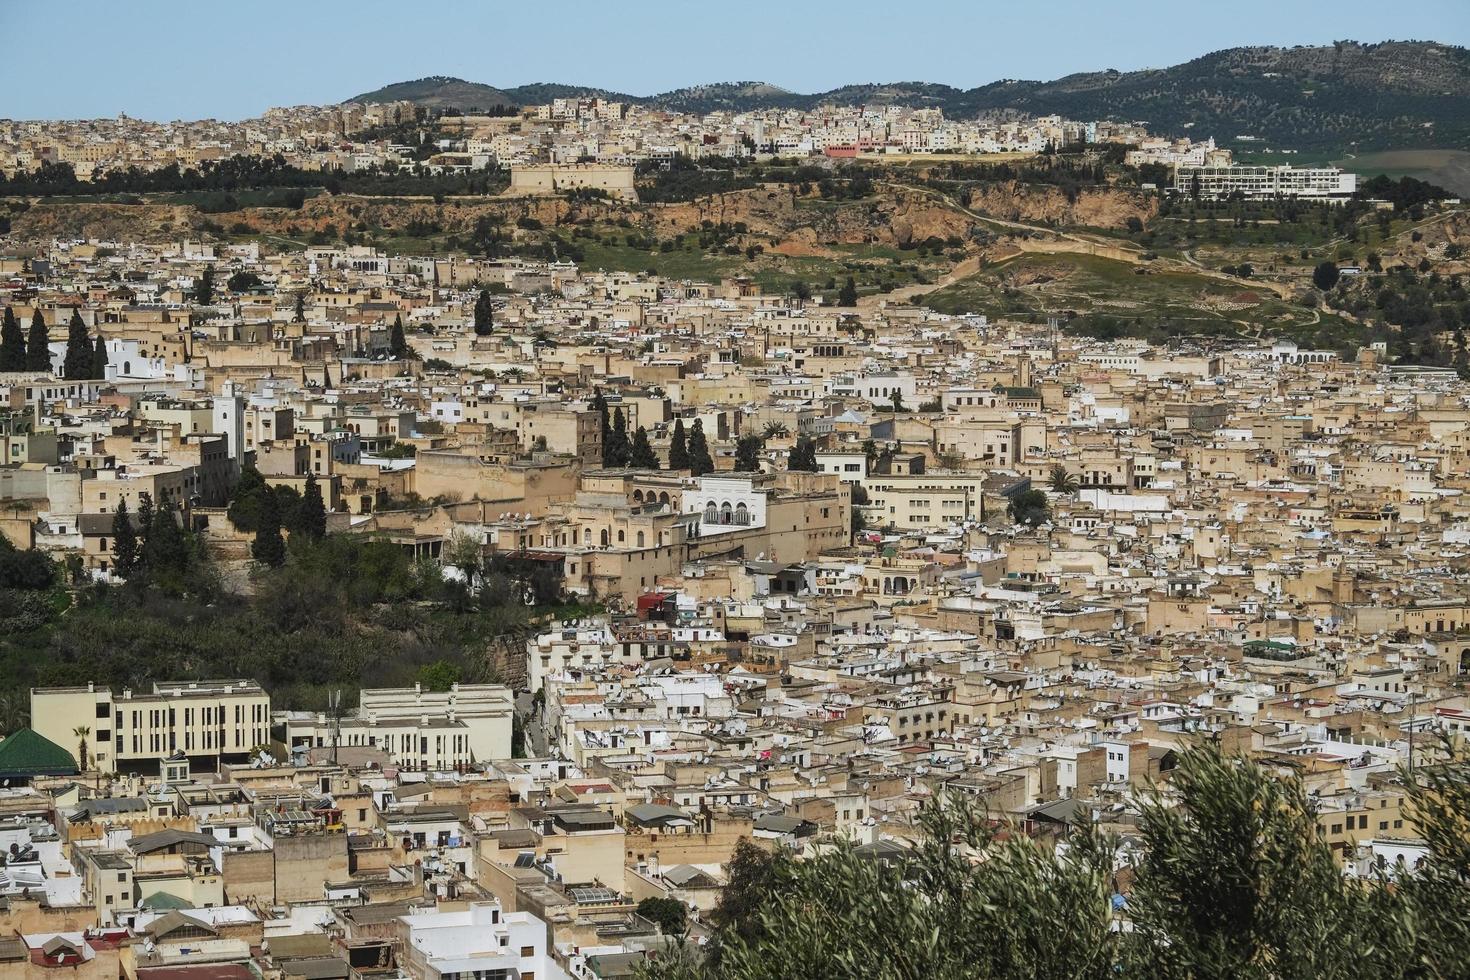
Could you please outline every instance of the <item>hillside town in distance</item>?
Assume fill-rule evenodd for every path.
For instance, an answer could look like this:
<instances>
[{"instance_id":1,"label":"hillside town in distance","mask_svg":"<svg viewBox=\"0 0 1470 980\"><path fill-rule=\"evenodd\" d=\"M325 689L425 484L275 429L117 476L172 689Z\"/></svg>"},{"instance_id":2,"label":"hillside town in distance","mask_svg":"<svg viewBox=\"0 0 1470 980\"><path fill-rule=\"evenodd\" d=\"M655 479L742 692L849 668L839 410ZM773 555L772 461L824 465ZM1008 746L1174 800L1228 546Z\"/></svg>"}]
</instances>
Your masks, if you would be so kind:
<instances>
[{"instance_id":1,"label":"hillside town in distance","mask_svg":"<svg viewBox=\"0 0 1470 980\"><path fill-rule=\"evenodd\" d=\"M943 109L896 106L825 106L816 111L784 110L719 111L697 116L592 97L561 98L521 113L440 117L432 139L422 109L409 102L273 109L259 118L232 124L210 120L162 124L127 118L53 121L0 120L0 170L13 177L64 165L82 182L112 172L197 168L237 157L272 158L307 172L462 173L499 170L544 171L545 164L574 166L595 175L587 186L629 194L633 166L676 160L748 160L759 156L848 158L938 155L1032 154L1070 145L1127 146L1129 165L1158 164L1171 168L1175 189L1200 191L1196 174L1205 179L1205 196L1345 198L1356 189L1355 175L1335 167L1241 166L1211 138L1199 141L1150 136L1143 124L1004 114L971 122L945 119Z\"/></svg>"},{"instance_id":2,"label":"hillside town in distance","mask_svg":"<svg viewBox=\"0 0 1470 980\"><path fill-rule=\"evenodd\" d=\"M1300 781L1335 873L1351 883L1418 867L1433 851L1406 782L1470 730L1470 357L1463 332L1470 221L1457 199L1315 163L1244 163L1209 136L1160 137L1143 124L1007 114L957 121L937 109L889 105L680 113L587 96L491 115L432 115L410 102L276 109L244 122L0 121L0 169L13 188L0 241L0 976L38 980L613 980L718 944L749 863L772 854L800 863L839 854L893 868L923 848L937 801L967 800L1007 835L1065 854L1082 826L1116 836L1103 929L1128 932L1141 806L1202 741ZM184 173L239 158L317 174L495 175L493 220L435 188L417 196L407 231L350 190L195 222L186 202L62 201L34 189L63 168L81 186L123 171ZM1062 157L1087 180L1052 190L1065 219L995 211L955 168L890 189L877 168L1010 166ZM819 169L688 200L648 197L661 163L700 174L712 161ZM1242 246L1164 240L1209 225L1250 240ZM1189 309L1165 291L1188 279Z\"/></svg>"}]
</instances>

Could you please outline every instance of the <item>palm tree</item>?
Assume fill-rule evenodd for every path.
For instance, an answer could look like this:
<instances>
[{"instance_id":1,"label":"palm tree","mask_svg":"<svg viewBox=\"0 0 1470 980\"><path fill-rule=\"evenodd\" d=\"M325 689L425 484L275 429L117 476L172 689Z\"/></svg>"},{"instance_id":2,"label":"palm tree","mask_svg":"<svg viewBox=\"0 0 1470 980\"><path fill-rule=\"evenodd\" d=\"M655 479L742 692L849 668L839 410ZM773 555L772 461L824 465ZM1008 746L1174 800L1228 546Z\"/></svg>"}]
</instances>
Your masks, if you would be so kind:
<instances>
[{"instance_id":1,"label":"palm tree","mask_svg":"<svg viewBox=\"0 0 1470 980\"><path fill-rule=\"evenodd\" d=\"M1069 473L1064 465L1056 464L1051 467L1049 475L1050 488L1053 492L1064 495L1070 495L1078 492L1080 485L1076 477Z\"/></svg>"},{"instance_id":2,"label":"palm tree","mask_svg":"<svg viewBox=\"0 0 1470 980\"><path fill-rule=\"evenodd\" d=\"M78 726L73 729L73 735L79 738L80 742L79 749L79 759L82 771L89 770L87 738L91 733L91 728L87 726Z\"/></svg>"},{"instance_id":3,"label":"palm tree","mask_svg":"<svg viewBox=\"0 0 1470 980\"><path fill-rule=\"evenodd\" d=\"M763 433L764 438L768 439L777 438L784 438L790 435L789 428L783 422L773 420L767 423L764 428Z\"/></svg>"}]
</instances>

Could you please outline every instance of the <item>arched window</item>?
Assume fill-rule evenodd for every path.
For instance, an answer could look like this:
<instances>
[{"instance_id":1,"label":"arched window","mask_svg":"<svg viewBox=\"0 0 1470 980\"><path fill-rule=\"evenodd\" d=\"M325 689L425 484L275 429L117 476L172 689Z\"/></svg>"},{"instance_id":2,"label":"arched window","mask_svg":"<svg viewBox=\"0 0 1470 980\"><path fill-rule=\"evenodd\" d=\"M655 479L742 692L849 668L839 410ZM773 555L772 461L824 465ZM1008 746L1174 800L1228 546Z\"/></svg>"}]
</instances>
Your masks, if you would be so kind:
<instances>
[{"instance_id":1,"label":"arched window","mask_svg":"<svg viewBox=\"0 0 1470 980\"><path fill-rule=\"evenodd\" d=\"M709 501L706 505L703 521L711 524L718 523L719 517L719 513L715 502Z\"/></svg>"},{"instance_id":2,"label":"arched window","mask_svg":"<svg viewBox=\"0 0 1470 980\"><path fill-rule=\"evenodd\" d=\"M600 535L600 541L602 546L605 547L609 545L609 533L607 529L602 529Z\"/></svg>"},{"instance_id":3,"label":"arched window","mask_svg":"<svg viewBox=\"0 0 1470 980\"><path fill-rule=\"evenodd\" d=\"M633 500L638 503L642 503L644 499L643 491L640 489L636 489L633 494Z\"/></svg>"},{"instance_id":4,"label":"arched window","mask_svg":"<svg viewBox=\"0 0 1470 980\"><path fill-rule=\"evenodd\" d=\"M617 533L617 540L619 544L625 543L625 534L624 530L620 529Z\"/></svg>"},{"instance_id":5,"label":"arched window","mask_svg":"<svg viewBox=\"0 0 1470 980\"><path fill-rule=\"evenodd\" d=\"M122 368L122 373L125 377L130 374L130 361L124 361Z\"/></svg>"},{"instance_id":6,"label":"arched window","mask_svg":"<svg viewBox=\"0 0 1470 980\"><path fill-rule=\"evenodd\" d=\"M735 512L735 523L742 526L750 524L750 515L746 504L742 502L737 505Z\"/></svg>"},{"instance_id":7,"label":"arched window","mask_svg":"<svg viewBox=\"0 0 1470 980\"><path fill-rule=\"evenodd\" d=\"M733 523L733 509L728 501L723 503L720 509L720 524L729 525Z\"/></svg>"},{"instance_id":8,"label":"arched window","mask_svg":"<svg viewBox=\"0 0 1470 980\"><path fill-rule=\"evenodd\" d=\"M638 531L636 535L636 543L639 548L645 547L645 533L642 531Z\"/></svg>"},{"instance_id":9,"label":"arched window","mask_svg":"<svg viewBox=\"0 0 1470 980\"><path fill-rule=\"evenodd\" d=\"M663 492L659 494L659 502L666 505L670 503L670 498L668 492Z\"/></svg>"}]
</instances>

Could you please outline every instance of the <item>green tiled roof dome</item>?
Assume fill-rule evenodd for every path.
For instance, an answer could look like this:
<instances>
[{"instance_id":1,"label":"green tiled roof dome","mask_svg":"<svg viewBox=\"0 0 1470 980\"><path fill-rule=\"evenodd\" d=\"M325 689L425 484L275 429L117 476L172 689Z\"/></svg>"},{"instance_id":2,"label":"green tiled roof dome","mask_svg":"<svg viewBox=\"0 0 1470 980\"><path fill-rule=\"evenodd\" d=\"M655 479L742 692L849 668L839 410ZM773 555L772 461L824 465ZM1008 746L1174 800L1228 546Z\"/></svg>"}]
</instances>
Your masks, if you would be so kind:
<instances>
[{"instance_id":1,"label":"green tiled roof dome","mask_svg":"<svg viewBox=\"0 0 1470 980\"><path fill-rule=\"evenodd\" d=\"M27 778L50 775L74 775L80 771L72 754L62 747L40 735L30 728L22 728L0 741L0 778Z\"/></svg>"}]
</instances>

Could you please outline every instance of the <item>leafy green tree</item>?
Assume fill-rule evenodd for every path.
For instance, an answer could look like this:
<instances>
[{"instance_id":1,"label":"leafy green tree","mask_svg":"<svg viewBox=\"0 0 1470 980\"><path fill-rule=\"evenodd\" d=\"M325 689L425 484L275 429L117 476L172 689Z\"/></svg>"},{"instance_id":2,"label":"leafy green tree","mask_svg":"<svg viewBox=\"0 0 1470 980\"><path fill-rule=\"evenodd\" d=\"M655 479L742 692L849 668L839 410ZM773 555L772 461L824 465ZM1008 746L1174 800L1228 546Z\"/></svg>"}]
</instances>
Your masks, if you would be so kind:
<instances>
[{"instance_id":1,"label":"leafy green tree","mask_svg":"<svg viewBox=\"0 0 1470 980\"><path fill-rule=\"evenodd\" d=\"M633 468L659 470L659 459L651 445L646 427L640 426L636 430L631 449L629 465Z\"/></svg>"},{"instance_id":2,"label":"leafy green tree","mask_svg":"<svg viewBox=\"0 0 1470 980\"><path fill-rule=\"evenodd\" d=\"M461 672L459 666L451 661L441 659L421 666L418 671L417 680L426 690L433 692L445 692L450 690L453 685L461 681Z\"/></svg>"},{"instance_id":3,"label":"leafy green tree","mask_svg":"<svg viewBox=\"0 0 1470 980\"><path fill-rule=\"evenodd\" d=\"M271 494L271 489L255 466L242 467L241 475L233 490L227 512L230 521L241 531L250 533L258 530L266 496Z\"/></svg>"},{"instance_id":4,"label":"leafy green tree","mask_svg":"<svg viewBox=\"0 0 1470 980\"><path fill-rule=\"evenodd\" d=\"M675 471L689 469L689 459L686 434L682 418L677 418L675 423L671 438L668 458L669 468Z\"/></svg>"},{"instance_id":5,"label":"leafy green tree","mask_svg":"<svg viewBox=\"0 0 1470 980\"><path fill-rule=\"evenodd\" d=\"M679 899L664 897L649 897L640 901L636 908L637 914L658 926L661 933L667 936L681 936L687 929L688 912L687 906Z\"/></svg>"},{"instance_id":6,"label":"leafy green tree","mask_svg":"<svg viewBox=\"0 0 1470 980\"><path fill-rule=\"evenodd\" d=\"M1392 888L1386 877L1355 879L1344 876L1319 832L1315 808L1296 774L1282 775L1206 742L1182 750L1164 785L1143 795L1131 895L1114 904L1120 855L1115 841L1084 820L1069 830L1056 850L1014 830L1000 834L988 813L958 797L926 803L918 818L920 834L913 845L883 858L838 841L811 859L798 861L740 841L726 867L728 885L708 920L715 933L705 961L683 956L647 965L641 976L666 980L811 977L891 980L1062 977L1101 980L1121 976L1190 980L1389 977L1424 978L1464 976L1470 848L1470 770L1463 755L1447 749L1444 763L1404 777L1411 812L1431 855L1418 869L1394 868Z\"/></svg>"},{"instance_id":7,"label":"leafy green tree","mask_svg":"<svg viewBox=\"0 0 1470 980\"><path fill-rule=\"evenodd\" d=\"M1078 492L1080 485L1076 477L1069 472L1061 463L1051 466L1049 473L1049 484L1052 491L1060 494L1069 495Z\"/></svg>"},{"instance_id":8,"label":"leafy green tree","mask_svg":"<svg viewBox=\"0 0 1470 980\"><path fill-rule=\"evenodd\" d=\"M247 291L262 285L262 279L255 273L248 270L241 270L232 274L227 281L227 286L230 291L238 293Z\"/></svg>"},{"instance_id":9,"label":"leafy green tree","mask_svg":"<svg viewBox=\"0 0 1470 980\"><path fill-rule=\"evenodd\" d=\"M300 512L303 499L302 494L290 485L283 484L272 487L271 491L274 495L281 528L294 534L299 526ZM304 536L298 544L305 542Z\"/></svg>"},{"instance_id":10,"label":"leafy green tree","mask_svg":"<svg viewBox=\"0 0 1470 980\"><path fill-rule=\"evenodd\" d=\"M286 556L285 543L281 534L281 523L278 501L276 495L268 489L260 498L261 503L257 517L257 526L250 553L255 560L268 567L277 568L284 564Z\"/></svg>"},{"instance_id":11,"label":"leafy green tree","mask_svg":"<svg viewBox=\"0 0 1470 980\"><path fill-rule=\"evenodd\" d=\"M752 434L737 438L734 469L737 472L759 472L761 467L761 454L764 444L762 438L758 435Z\"/></svg>"},{"instance_id":12,"label":"leafy green tree","mask_svg":"<svg viewBox=\"0 0 1470 980\"><path fill-rule=\"evenodd\" d=\"M795 445L788 455L787 470L792 471L818 472L819 468L817 459L815 442L806 436L799 436Z\"/></svg>"},{"instance_id":13,"label":"leafy green tree","mask_svg":"<svg viewBox=\"0 0 1470 980\"><path fill-rule=\"evenodd\" d=\"M0 536L0 589L39 590L50 588L56 582L56 567L46 554L33 548L22 550L16 548L5 536Z\"/></svg>"},{"instance_id":14,"label":"leafy green tree","mask_svg":"<svg viewBox=\"0 0 1470 980\"><path fill-rule=\"evenodd\" d=\"M312 541L320 540L326 533L326 511L320 485L314 472L309 471L301 501L298 507L294 524L290 529L294 537L297 533Z\"/></svg>"},{"instance_id":15,"label":"leafy green tree","mask_svg":"<svg viewBox=\"0 0 1470 980\"><path fill-rule=\"evenodd\" d=\"M81 380L88 380L92 378L94 352L87 329L78 311L73 311L68 327L68 338L63 363L63 378L68 381Z\"/></svg>"},{"instance_id":16,"label":"leafy green tree","mask_svg":"<svg viewBox=\"0 0 1470 980\"><path fill-rule=\"evenodd\" d=\"M49 344L49 333L42 313L38 307L33 315L26 345L26 366L27 370L51 372L52 368Z\"/></svg>"},{"instance_id":17,"label":"leafy green tree","mask_svg":"<svg viewBox=\"0 0 1470 980\"><path fill-rule=\"evenodd\" d=\"M115 511L112 529L113 542L112 547L114 571L123 579L130 578L134 572L138 556L138 544L136 531L129 513L126 500L120 501Z\"/></svg>"},{"instance_id":18,"label":"leafy green tree","mask_svg":"<svg viewBox=\"0 0 1470 980\"><path fill-rule=\"evenodd\" d=\"M172 495L165 493L151 514L151 524L143 551L145 563L154 580L177 581L188 569L191 557L189 543L181 523L181 517Z\"/></svg>"},{"instance_id":19,"label":"leafy green tree","mask_svg":"<svg viewBox=\"0 0 1470 980\"><path fill-rule=\"evenodd\" d=\"M892 411L897 413L906 411L903 401L901 389L895 388L891 394L891 401Z\"/></svg>"},{"instance_id":20,"label":"leafy green tree","mask_svg":"<svg viewBox=\"0 0 1470 980\"><path fill-rule=\"evenodd\" d=\"M493 331L493 303L489 291L482 288L477 298L473 312L473 325L474 333L479 336L489 336Z\"/></svg>"},{"instance_id":21,"label":"leafy green tree","mask_svg":"<svg viewBox=\"0 0 1470 980\"><path fill-rule=\"evenodd\" d=\"M1470 827L1466 818L1470 811L1470 761L1464 740L1441 742L1430 762L1399 773L1407 794L1404 810L1431 853L1416 869L1397 867L1396 896L1402 898L1411 928L1412 958L1423 966L1425 976L1446 977L1464 973L1465 951L1470 948Z\"/></svg>"},{"instance_id":22,"label":"leafy green tree","mask_svg":"<svg viewBox=\"0 0 1470 980\"><path fill-rule=\"evenodd\" d=\"M98 380L105 380L108 358L104 339L99 332L94 344L91 361L91 378Z\"/></svg>"},{"instance_id":23,"label":"leafy green tree","mask_svg":"<svg viewBox=\"0 0 1470 980\"><path fill-rule=\"evenodd\" d=\"M408 359L414 356L412 350L407 343L401 316L396 314L390 333L390 349L392 356L398 359Z\"/></svg>"},{"instance_id":24,"label":"leafy green tree","mask_svg":"<svg viewBox=\"0 0 1470 980\"><path fill-rule=\"evenodd\" d=\"M709 915L709 921L719 930L722 940L749 943L759 940L765 933L761 912L775 897L778 874L787 860L743 837L738 840L724 869L726 884L715 907Z\"/></svg>"},{"instance_id":25,"label":"leafy green tree","mask_svg":"<svg viewBox=\"0 0 1470 980\"><path fill-rule=\"evenodd\" d=\"M702 425L702 420L696 419L690 432L687 451L688 461L688 468L693 476L701 476L713 472L715 468Z\"/></svg>"},{"instance_id":26,"label":"leafy green tree","mask_svg":"<svg viewBox=\"0 0 1470 980\"><path fill-rule=\"evenodd\" d=\"M837 300L837 305L841 307L852 307L856 305L857 301L857 291L854 277L848 276L839 292Z\"/></svg>"},{"instance_id":27,"label":"leafy green tree","mask_svg":"<svg viewBox=\"0 0 1470 980\"><path fill-rule=\"evenodd\" d=\"M214 270L212 265L205 267L195 284L193 299L199 306L208 306L212 304L214 299Z\"/></svg>"},{"instance_id":28,"label":"leafy green tree","mask_svg":"<svg viewBox=\"0 0 1470 980\"><path fill-rule=\"evenodd\" d=\"M27 363L25 337L11 306L5 306L3 314L3 324L0 324L0 371L10 372L25 371Z\"/></svg>"},{"instance_id":29,"label":"leafy green tree","mask_svg":"<svg viewBox=\"0 0 1470 980\"><path fill-rule=\"evenodd\" d=\"M1156 793L1141 802L1141 830L1146 844L1128 907L1135 928L1127 958L1150 976L1165 978L1242 977L1330 977L1386 976L1381 936L1370 938L1363 929L1379 927L1361 918L1369 910L1361 904L1368 894L1358 885L1346 881L1327 844L1319 836L1316 815L1299 777L1275 777L1257 764L1210 745L1186 748L1171 776L1168 794Z\"/></svg>"},{"instance_id":30,"label":"leafy green tree","mask_svg":"<svg viewBox=\"0 0 1470 980\"><path fill-rule=\"evenodd\" d=\"M1007 508L1009 516L1016 523L1034 527L1047 522L1050 518L1049 502L1044 492L1037 490L1027 490L1011 499Z\"/></svg>"},{"instance_id":31,"label":"leafy green tree","mask_svg":"<svg viewBox=\"0 0 1470 980\"><path fill-rule=\"evenodd\" d=\"M1324 292L1332 289L1338 282L1340 278L1340 272L1336 264L1330 260L1326 260L1315 267L1313 271L1313 282L1316 287Z\"/></svg>"}]
</instances>

